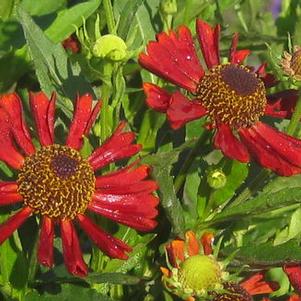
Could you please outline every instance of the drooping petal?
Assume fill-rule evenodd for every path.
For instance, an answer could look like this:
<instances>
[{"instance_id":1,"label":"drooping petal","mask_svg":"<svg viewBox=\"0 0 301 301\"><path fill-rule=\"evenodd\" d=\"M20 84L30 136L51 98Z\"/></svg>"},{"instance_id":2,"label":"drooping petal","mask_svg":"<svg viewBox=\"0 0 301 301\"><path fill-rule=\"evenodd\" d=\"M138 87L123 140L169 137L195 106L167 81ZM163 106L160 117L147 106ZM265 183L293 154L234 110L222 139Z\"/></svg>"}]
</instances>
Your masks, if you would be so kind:
<instances>
[{"instance_id":1,"label":"drooping petal","mask_svg":"<svg viewBox=\"0 0 301 301\"><path fill-rule=\"evenodd\" d=\"M241 50L237 50L239 35L238 33L235 33L233 36L229 54L229 61L234 64L241 64L251 52L250 50L246 49Z\"/></svg>"},{"instance_id":2,"label":"drooping petal","mask_svg":"<svg viewBox=\"0 0 301 301\"><path fill-rule=\"evenodd\" d=\"M279 284L275 282L269 281L265 281L264 278L264 273L260 272L255 274L246 280L240 283L240 287L241 285L250 295L267 294L271 293L275 291L279 288Z\"/></svg>"},{"instance_id":3,"label":"drooping petal","mask_svg":"<svg viewBox=\"0 0 301 301\"><path fill-rule=\"evenodd\" d=\"M220 64L219 51L219 42L220 26L219 24L215 26L215 28L212 27L207 23L200 19L199 18L196 22L196 29L198 37L201 47L203 56L205 61L208 68L212 68L213 67Z\"/></svg>"},{"instance_id":4,"label":"drooping petal","mask_svg":"<svg viewBox=\"0 0 301 301\"><path fill-rule=\"evenodd\" d=\"M185 97L181 92L177 91L172 95L169 106L167 110L167 117L169 121L172 128L174 129L178 129L183 126L188 122L202 117L206 115L207 113L206 109L201 105L201 103L196 100L190 100Z\"/></svg>"},{"instance_id":5,"label":"drooping petal","mask_svg":"<svg viewBox=\"0 0 301 301\"><path fill-rule=\"evenodd\" d=\"M69 132L66 142L66 145L73 148L78 150L82 147L83 141L83 136L88 133L99 112L101 105L99 101L92 111L92 97L89 93L84 95L79 97L78 96L76 102L76 106Z\"/></svg>"},{"instance_id":6,"label":"drooping petal","mask_svg":"<svg viewBox=\"0 0 301 301\"><path fill-rule=\"evenodd\" d=\"M170 102L171 94L169 93L165 90L154 84L150 83L144 83L143 85L145 96L146 94L146 102L150 108L151 108L159 112L166 112L169 106Z\"/></svg>"},{"instance_id":7,"label":"drooping petal","mask_svg":"<svg viewBox=\"0 0 301 301\"><path fill-rule=\"evenodd\" d=\"M139 57L139 63L145 68L157 75L171 82L176 85L186 89L192 92L196 92L197 85L204 74L204 71L200 64L198 59L190 30L186 26L181 26L177 32L170 31L169 34L161 33L157 35L157 42L150 42L147 46L147 54L141 53Z\"/></svg>"},{"instance_id":8,"label":"drooping petal","mask_svg":"<svg viewBox=\"0 0 301 301\"><path fill-rule=\"evenodd\" d=\"M113 237L91 221L89 218L80 214L76 217L81 227L91 239L99 248L101 250L105 253L111 258L126 259L128 258L127 252L130 252L132 249L126 244L122 241L118 239Z\"/></svg>"},{"instance_id":9,"label":"drooping petal","mask_svg":"<svg viewBox=\"0 0 301 301\"><path fill-rule=\"evenodd\" d=\"M284 265L283 269L286 274L288 277L291 284L298 293L301 294L301 267L298 263L298 265Z\"/></svg>"},{"instance_id":10,"label":"drooping petal","mask_svg":"<svg viewBox=\"0 0 301 301\"><path fill-rule=\"evenodd\" d=\"M9 118L8 114L2 109L0 109L0 146L1 144L0 151L0 160L4 161L6 163L10 166L15 169L19 169L23 166L24 162L24 158L16 149L13 142L12 133L12 125Z\"/></svg>"},{"instance_id":11,"label":"drooping petal","mask_svg":"<svg viewBox=\"0 0 301 301\"><path fill-rule=\"evenodd\" d=\"M18 192L18 187L16 182L0 182L0 206L13 204L16 203L21 202L23 198L22 197Z\"/></svg>"},{"instance_id":12,"label":"drooping petal","mask_svg":"<svg viewBox=\"0 0 301 301\"><path fill-rule=\"evenodd\" d=\"M250 128L251 129L240 129L239 132L240 137L248 149L249 152L261 166L265 167L270 169L276 173L283 176L290 176L301 172L301 168L291 163L284 158L274 149L273 149L268 141L262 138L262 136ZM281 134L276 134L278 135L274 135L272 139L277 139L278 136L281 136ZM289 138L286 140L290 140L293 137L286 136ZM271 137L268 138L271 139Z\"/></svg>"},{"instance_id":13,"label":"drooping petal","mask_svg":"<svg viewBox=\"0 0 301 301\"><path fill-rule=\"evenodd\" d=\"M269 95L267 97L268 102L266 107L265 114L273 117L282 118L291 118L293 112L298 98L298 91L293 89L288 89L290 90L286 90Z\"/></svg>"},{"instance_id":14,"label":"drooping petal","mask_svg":"<svg viewBox=\"0 0 301 301\"><path fill-rule=\"evenodd\" d=\"M244 163L249 162L250 158L249 157L249 153L247 149L240 140L236 138L232 132L232 131L228 125L222 124L217 127L217 131L214 138L214 143L215 147L221 150L225 156L229 157L229 158L237 160Z\"/></svg>"},{"instance_id":15,"label":"drooping petal","mask_svg":"<svg viewBox=\"0 0 301 301\"><path fill-rule=\"evenodd\" d=\"M54 119L55 107L56 97L55 93L53 93L50 100L48 98L42 91L37 93L30 93L29 98L30 105L35 121L37 131L41 145L45 146L50 145L54 143Z\"/></svg>"},{"instance_id":16,"label":"drooping petal","mask_svg":"<svg viewBox=\"0 0 301 301\"><path fill-rule=\"evenodd\" d=\"M90 163L94 170L101 168L113 162L130 157L139 152L142 146L138 144L132 144L135 138L135 134L132 132L127 132L123 133L122 131L126 124L125 122L121 122L111 137L106 140L105 143L95 150L88 159Z\"/></svg>"},{"instance_id":17,"label":"drooping petal","mask_svg":"<svg viewBox=\"0 0 301 301\"><path fill-rule=\"evenodd\" d=\"M148 165L141 165L138 167L135 166L139 163L137 161L124 168L119 169L119 170L102 175L96 178L96 182L95 185L96 189L101 188L105 188L117 186L124 186L131 185L131 184L139 182L144 179L147 178L150 172L150 169Z\"/></svg>"},{"instance_id":18,"label":"drooping petal","mask_svg":"<svg viewBox=\"0 0 301 301\"><path fill-rule=\"evenodd\" d=\"M52 267L53 265L53 251L54 229L54 224L52 220L46 216L43 216L42 220L42 224L41 228L40 233L38 248L38 262L48 267Z\"/></svg>"},{"instance_id":19,"label":"drooping petal","mask_svg":"<svg viewBox=\"0 0 301 301\"><path fill-rule=\"evenodd\" d=\"M0 225L0 244L1 244L10 236L11 236L14 231L19 228L32 213L32 211L29 207L25 207L12 216L5 222Z\"/></svg>"},{"instance_id":20,"label":"drooping petal","mask_svg":"<svg viewBox=\"0 0 301 301\"><path fill-rule=\"evenodd\" d=\"M63 255L65 264L69 272L74 275L82 277L86 276L88 271L87 266L83 259L82 254L79 243L78 237L75 230L74 226L71 221L67 220L61 220L60 227L61 225L61 234L63 250Z\"/></svg>"},{"instance_id":21,"label":"drooping petal","mask_svg":"<svg viewBox=\"0 0 301 301\"><path fill-rule=\"evenodd\" d=\"M21 99L19 97L15 92L11 94L6 94L0 97L0 106L5 109L8 114L13 125L11 130L19 146L22 148L26 155L30 155L35 152L35 148L31 140L30 134L23 117L23 112Z\"/></svg>"},{"instance_id":22,"label":"drooping petal","mask_svg":"<svg viewBox=\"0 0 301 301\"><path fill-rule=\"evenodd\" d=\"M93 197L93 201L89 205L89 209L95 212L119 223L127 225L140 231L148 231L154 229L158 223L154 219L158 213L156 207L159 201L156 197L150 194L143 193L129 194L128 195L104 193L95 192Z\"/></svg>"}]
</instances>

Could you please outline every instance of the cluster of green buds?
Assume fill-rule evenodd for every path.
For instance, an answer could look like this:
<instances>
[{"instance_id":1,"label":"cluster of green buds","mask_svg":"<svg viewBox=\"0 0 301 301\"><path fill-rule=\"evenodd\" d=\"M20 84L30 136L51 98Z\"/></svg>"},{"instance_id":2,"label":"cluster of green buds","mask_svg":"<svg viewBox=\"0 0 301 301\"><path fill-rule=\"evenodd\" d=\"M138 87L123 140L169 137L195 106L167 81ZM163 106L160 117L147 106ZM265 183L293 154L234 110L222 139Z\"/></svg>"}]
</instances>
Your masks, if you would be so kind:
<instances>
[{"instance_id":1,"label":"cluster of green buds","mask_svg":"<svg viewBox=\"0 0 301 301\"><path fill-rule=\"evenodd\" d=\"M161 267L163 275L162 280L166 288L171 292L186 301L206 300L217 301L253 301L252 295L270 293L279 287L274 283L263 281L264 276L263 273L258 273L243 282L239 282L225 270L229 260L219 261L213 246L213 234L209 232L204 232L200 240L196 239L196 234L192 231L188 231L185 235L185 240L177 239L170 242L166 247L167 268Z\"/></svg>"}]
</instances>

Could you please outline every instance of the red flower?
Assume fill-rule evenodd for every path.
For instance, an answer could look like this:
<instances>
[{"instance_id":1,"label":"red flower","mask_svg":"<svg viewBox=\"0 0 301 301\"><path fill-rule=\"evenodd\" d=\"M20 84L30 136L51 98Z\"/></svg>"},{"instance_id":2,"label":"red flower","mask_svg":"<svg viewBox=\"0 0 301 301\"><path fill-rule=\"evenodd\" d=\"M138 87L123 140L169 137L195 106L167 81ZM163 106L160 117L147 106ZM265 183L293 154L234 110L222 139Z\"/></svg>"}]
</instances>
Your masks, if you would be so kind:
<instances>
[{"instance_id":1,"label":"red flower","mask_svg":"<svg viewBox=\"0 0 301 301\"><path fill-rule=\"evenodd\" d=\"M206 73L201 65L196 50L191 33L187 27L182 26L176 31L164 32L157 35L157 41L150 42L147 46L147 53L140 53L139 63L145 68L157 75L186 90L186 96L179 91L169 92L151 83L144 83L147 104L156 111L165 113L173 129L178 129L190 121L206 116L211 119L211 128L215 128L214 145L223 152L225 156L243 162L249 162L251 156L262 166L268 168L281 175L288 176L301 172L301 141L282 133L259 120L264 115L282 118L290 117L297 99L297 93L293 89L270 95L266 95L266 89L276 84L274 77L265 72L265 64L261 65L255 72L252 68L241 65L245 58L250 54L250 50L237 50L238 34L234 34L229 53L229 63L221 63L219 52L219 43L220 25L213 27L201 20L197 20L196 25L197 34L200 44L203 57L208 69Z\"/></svg>"},{"instance_id":2,"label":"red flower","mask_svg":"<svg viewBox=\"0 0 301 301\"><path fill-rule=\"evenodd\" d=\"M83 276L87 275L87 267L83 259L74 224L76 222L102 251L112 258L127 259L127 252L132 251L130 247L122 241L113 237L97 225L85 213L90 211L141 231L150 231L156 226L155 218L157 214L156 206L159 200L152 194L157 188L156 182L147 179L149 174L149 167L145 165L140 165L136 162L124 168L96 177L95 172L111 163L130 157L139 152L141 146L133 143L135 136L133 132L123 132L126 123L121 122L111 137L107 140L86 159L81 156L79 152L83 144L83 137L88 134L99 112L101 105L99 101L92 109L92 97L88 94L78 97L73 118L65 146L54 143L54 118L56 97L54 93L49 101L44 93L30 93L30 105L37 128L37 133L41 146L36 148L32 142L30 134L22 113L22 106L21 101L17 94L10 94L0 97L0 159L18 171L17 181L13 182L0 182L0 206L22 202L24 207L0 226L0 243L7 239L30 215L35 214L41 216L41 227L38 251L38 259L40 263L49 267L53 266L53 250L54 224L60 224L64 259L68 271L74 275Z\"/></svg>"}]
</instances>

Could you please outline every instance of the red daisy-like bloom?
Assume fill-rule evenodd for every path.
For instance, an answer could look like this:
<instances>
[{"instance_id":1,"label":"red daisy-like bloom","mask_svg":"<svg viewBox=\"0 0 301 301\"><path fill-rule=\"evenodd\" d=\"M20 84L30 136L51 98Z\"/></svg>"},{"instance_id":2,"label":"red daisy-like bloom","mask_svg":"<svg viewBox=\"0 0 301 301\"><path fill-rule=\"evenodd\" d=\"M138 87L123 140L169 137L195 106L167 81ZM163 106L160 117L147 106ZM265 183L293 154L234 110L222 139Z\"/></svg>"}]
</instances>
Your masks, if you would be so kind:
<instances>
[{"instance_id":1,"label":"red daisy-like bloom","mask_svg":"<svg viewBox=\"0 0 301 301\"><path fill-rule=\"evenodd\" d=\"M284 271L287 275L292 286L298 294L301 294L301 266L300 264L296 265L287 265L289 264L285 265L284 264L283 269Z\"/></svg>"},{"instance_id":2,"label":"red daisy-like bloom","mask_svg":"<svg viewBox=\"0 0 301 301\"><path fill-rule=\"evenodd\" d=\"M10 94L0 97L0 159L18 171L17 181L13 182L0 182L0 206L23 202L22 208L4 223L0 225L0 243L7 239L27 218L34 214L41 216L41 228L38 249L38 262L51 268L53 264L53 250L54 228L55 224L60 225L64 260L66 266L69 272L75 275L82 276L87 275L87 266L83 260L78 238L74 225L75 221L99 248L111 258L128 259L127 252L131 252L131 247L120 240L112 236L97 225L85 214L88 210L140 231L150 231L156 226L156 222L158 198L151 194L158 188L154 181L147 179L149 175L149 167L145 165L139 166L137 162L113 172L109 172L97 177L94 172L116 161L130 157L139 152L141 146L133 143L135 136L133 132L123 132L126 123L121 122L111 137L109 138L86 159L81 156L79 152L83 144L83 137L88 134L101 108L101 102L97 102L93 109L91 96L87 94L77 98L75 111L65 145L54 144L54 120L56 96L53 94L50 101L43 92L29 94L30 105L34 118L41 147L37 149L32 142L28 128L24 120L21 101L17 94Z\"/></svg>"},{"instance_id":3,"label":"red daisy-like bloom","mask_svg":"<svg viewBox=\"0 0 301 301\"><path fill-rule=\"evenodd\" d=\"M190 121L206 116L211 119L211 128L217 129L213 140L215 147L221 150L227 157L243 162L249 162L251 156L262 166L268 168L281 175L288 176L301 172L301 141L285 134L260 121L260 117L267 115L282 118L290 117L297 99L297 93L293 90L288 90L271 95L266 95L266 89L276 84L274 77L265 72L265 64L261 65L255 72L252 68L241 65L245 58L250 54L250 50L237 50L238 34L234 34L229 53L229 63L221 63L219 52L219 45L220 25L213 27L201 20L197 20L196 25L197 34L204 60L209 70L205 71L199 60L190 30L183 25L176 31L164 32L157 35L157 41L152 41L148 44L146 53L141 53L139 57L139 63L145 68L181 88L187 90L187 96L178 91L171 93L151 83L144 83L147 104L156 111L165 113L173 129L178 129Z\"/></svg>"}]
</instances>

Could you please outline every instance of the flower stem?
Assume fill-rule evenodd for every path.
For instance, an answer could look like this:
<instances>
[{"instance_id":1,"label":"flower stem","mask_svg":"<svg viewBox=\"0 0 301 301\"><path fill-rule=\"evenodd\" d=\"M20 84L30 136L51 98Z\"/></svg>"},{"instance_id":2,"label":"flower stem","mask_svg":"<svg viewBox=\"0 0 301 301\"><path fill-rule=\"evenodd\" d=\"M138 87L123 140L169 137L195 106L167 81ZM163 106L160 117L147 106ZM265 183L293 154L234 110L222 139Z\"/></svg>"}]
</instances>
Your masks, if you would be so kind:
<instances>
[{"instance_id":1,"label":"flower stem","mask_svg":"<svg viewBox=\"0 0 301 301\"><path fill-rule=\"evenodd\" d=\"M198 153L201 146L206 142L210 135L208 131L205 131L203 135L201 135L197 142L196 142L194 146L190 151L187 157L178 174L175 180L174 186L176 194L181 189L185 181L187 173L189 170L195 158Z\"/></svg>"},{"instance_id":2,"label":"flower stem","mask_svg":"<svg viewBox=\"0 0 301 301\"><path fill-rule=\"evenodd\" d=\"M299 91L299 95L300 95L297 101L295 109L293 113L289 124L287 130L287 134L294 136L296 135L296 130L300 120L301 116L301 88Z\"/></svg>"},{"instance_id":3,"label":"flower stem","mask_svg":"<svg viewBox=\"0 0 301 301\"><path fill-rule=\"evenodd\" d=\"M107 25L109 33L114 34L116 34L116 27L115 20L113 12L113 8L111 2L111 0L103 0L103 4L106 17Z\"/></svg>"}]
</instances>

